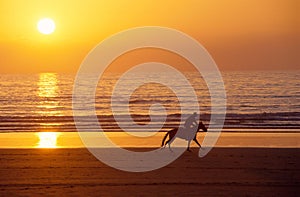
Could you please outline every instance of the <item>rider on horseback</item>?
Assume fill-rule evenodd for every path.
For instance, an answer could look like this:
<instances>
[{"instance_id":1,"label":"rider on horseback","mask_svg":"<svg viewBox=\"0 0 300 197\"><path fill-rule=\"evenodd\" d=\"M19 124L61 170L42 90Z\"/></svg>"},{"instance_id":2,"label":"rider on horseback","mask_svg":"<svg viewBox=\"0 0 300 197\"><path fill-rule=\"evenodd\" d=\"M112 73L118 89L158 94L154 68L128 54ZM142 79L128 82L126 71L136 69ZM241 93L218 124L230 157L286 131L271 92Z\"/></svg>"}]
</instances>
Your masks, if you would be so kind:
<instances>
[{"instance_id":1,"label":"rider on horseback","mask_svg":"<svg viewBox=\"0 0 300 197\"><path fill-rule=\"evenodd\" d=\"M196 127L194 126L198 126L198 123L196 119L197 115L197 114L195 111L192 115L187 118L184 124L184 126L186 129L190 129Z\"/></svg>"},{"instance_id":2,"label":"rider on horseback","mask_svg":"<svg viewBox=\"0 0 300 197\"><path fill-rule=\"evenodd\" d=\"M190 144L192 140L196 142L199 147L201 148L201 146L199 142L197 140L197 131L198 133L201 128L204 132L207 132L207 128L205 126L200 120L199 124L196 119L198 117L196 112L195 111L192 115L187 118L185 122L184 127L178 127L171 130L167 132L162 141L162 142L161 146L164 147L168 144L170 149L170 144L176 139L174 138L179 138L184 139L188 141L188 145L187 150L190 151ZM165 141L169 135L169 139L165 142Z\"/></svg>"}]
</instances>

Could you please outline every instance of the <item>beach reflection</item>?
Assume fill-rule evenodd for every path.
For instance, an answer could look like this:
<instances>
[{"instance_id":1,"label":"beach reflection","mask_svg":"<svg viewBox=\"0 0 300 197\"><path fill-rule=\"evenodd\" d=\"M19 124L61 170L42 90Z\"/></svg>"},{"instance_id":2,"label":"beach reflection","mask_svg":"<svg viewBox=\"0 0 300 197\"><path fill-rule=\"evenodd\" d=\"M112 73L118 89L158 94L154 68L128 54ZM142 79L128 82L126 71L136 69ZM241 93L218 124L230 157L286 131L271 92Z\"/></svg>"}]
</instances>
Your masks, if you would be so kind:
<instances>
[{"instance_id":1,"label":"beach reflection","mask_svg":"<svg viewBox=\"0 0 300 197\"><path fill-rule=\"evenodd\" d=\"M57 141L57 140L60 135L60 133L58 132L39 132L41 133L37 133L39 140L38 145L35 147L40 148L58 148Z\"/></svg>"}]
</instances>

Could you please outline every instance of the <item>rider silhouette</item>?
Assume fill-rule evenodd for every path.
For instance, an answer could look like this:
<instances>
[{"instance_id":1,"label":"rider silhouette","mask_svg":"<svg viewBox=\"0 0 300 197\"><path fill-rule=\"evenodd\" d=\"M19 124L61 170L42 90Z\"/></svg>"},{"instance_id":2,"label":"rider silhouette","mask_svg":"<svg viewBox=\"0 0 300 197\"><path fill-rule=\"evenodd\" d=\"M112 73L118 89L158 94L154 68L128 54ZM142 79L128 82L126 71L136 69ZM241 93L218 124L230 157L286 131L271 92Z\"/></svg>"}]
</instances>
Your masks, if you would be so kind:
<instances>
[{"instance_id":1,"label":"rider silhouette","mask_svg":"<svg viewBox=\"0 0 300 197\"><path fill-rule=\"evenodd\" d=\"M195 111L192 115L187 118L185 122L184 127L188 129L192 128L198 125L196 118L197 117L197 113Z\"/></svg>"}]
</instances>

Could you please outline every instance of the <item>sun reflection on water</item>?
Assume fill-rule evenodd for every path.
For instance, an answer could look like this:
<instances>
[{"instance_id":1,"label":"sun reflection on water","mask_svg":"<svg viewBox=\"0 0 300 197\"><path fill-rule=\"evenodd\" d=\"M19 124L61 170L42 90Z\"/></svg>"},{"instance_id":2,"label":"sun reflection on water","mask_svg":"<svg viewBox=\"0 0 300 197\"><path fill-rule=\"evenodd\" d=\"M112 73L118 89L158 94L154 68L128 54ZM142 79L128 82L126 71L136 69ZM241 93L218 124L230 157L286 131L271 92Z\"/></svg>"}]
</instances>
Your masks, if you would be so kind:
<instances>
[{"instance_id":1,"label":"sun reflection on water","mask_svg":"<svg viewBox=\"0 0 300 197\"><path fill-rule=\"evenodd\" d=\"M55 73L42 73L40 74L39 75L39 80L37 84L38 86L38 93L37 93L40 98L40 99L39 103L37 107L40 109L38 113L45 116L50 115L61 115L61 111L59 110L60 106L59 100L57 99L59 96L59 90L57 74Z\"/></svg>"},{"instance_id":2,"label":"sun reflection on water","mask_svg":"<svg viewBox=\"0 0 300 197\"><path fill-rule=\"evenodd\" d=\"M39 148L58 148L57 141L57 140L60 135L60 133L58 132L39 132L41 133L37 133L37 135L39 139L39 141L36 147Z\"/></svg>"},{"instance_id":3,"label":"sun reflection on water","mask_svg":"<svg viewBox=\"0 0 300 197\"><path fill-rule=\"evenodd\" d=\"M38 110L37 113L45 118L45 121L42 121L40 124L42 131L52 131L57 130L57 125L58 127L59 123L53 123L51 118L54 116L60 116L62 115L61 106L59 99L59 81L56 73L40 73L39 76L39 81L37 82L38 90L37 94L39 98L39 100L37 106Z\"/></svg>"},{"instance_id":4,"label":"sun reflection on water","mask_svg":"<svg viewBox=\"0 0 300 197\"><path fill-rule=\"evenodd\" d=\"M41 73L39 74L38 89L39 90L38 93L39 97L44 97L48 98L52 97L56 97L58 93L58 89L57 82L58 84L57 74L55 73Z\"/></svg>"}]
</instances>

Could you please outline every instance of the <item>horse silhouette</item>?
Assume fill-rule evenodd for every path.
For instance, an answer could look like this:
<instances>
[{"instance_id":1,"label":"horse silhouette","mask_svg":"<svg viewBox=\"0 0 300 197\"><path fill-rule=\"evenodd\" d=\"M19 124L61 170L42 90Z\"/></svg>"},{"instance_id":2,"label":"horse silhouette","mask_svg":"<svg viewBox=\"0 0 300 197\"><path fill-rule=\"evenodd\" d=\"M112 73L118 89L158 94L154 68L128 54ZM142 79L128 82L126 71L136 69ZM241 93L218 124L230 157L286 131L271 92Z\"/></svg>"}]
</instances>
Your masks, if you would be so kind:
<instances>
[{"instance_id":1,"label":"horse silhouette","mask_svg":"<svg viewBox=\"0 0 300 197\"><path fill-rule=\"evenodd\" d=\"M190 151L190 144L192 140L196 142L196 143L201 149L201 146L199 142L198 142L196 138L197 132L201 129L205 132L207 132L207 128L205 126L202 122L199 122L198 127L197 129L188 128L178 127L180 128L175 128L167 132L162 141L162 143L161 147L165 147L168 143L168 145L171 151L171 147L170 146L173 141L174 141L176 137L179 138L184 139L188 141L188 146L187 151ZM168 136L169 136L168 142L167 140L165 143L165 141ZM177 134L178 130L180 132Z\"/></svg>"}]
</instances>

